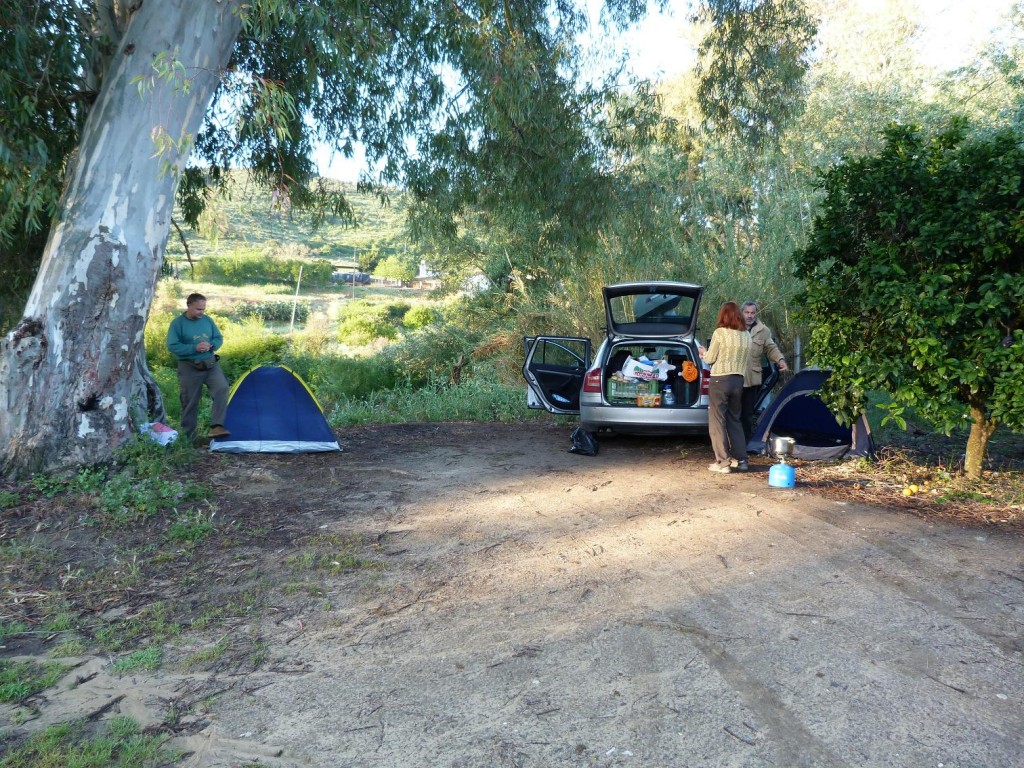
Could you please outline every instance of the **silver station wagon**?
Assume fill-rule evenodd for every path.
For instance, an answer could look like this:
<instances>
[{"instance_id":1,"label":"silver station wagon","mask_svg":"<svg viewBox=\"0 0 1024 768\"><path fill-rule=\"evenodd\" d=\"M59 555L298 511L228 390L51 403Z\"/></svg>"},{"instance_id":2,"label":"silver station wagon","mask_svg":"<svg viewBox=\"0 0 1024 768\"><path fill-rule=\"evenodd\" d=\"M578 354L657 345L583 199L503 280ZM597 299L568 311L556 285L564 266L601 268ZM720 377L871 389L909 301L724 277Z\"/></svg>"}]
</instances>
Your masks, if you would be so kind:
<instances>
[{"instance_id":1,"label":"silver station wagon","mask_svg":"<svg viewBox=\"0 0 1024 768\"><path fill-rule=\"evenodd\" d=\"M577 337L526 337L526 359L523 372L528 384L528 405L558 414L579 415L581 426L588 432L646 434L707 434L709 370L699 357L696 336L697 316L703 290L702 286L685 283L661 281L617 284L603 287L607 321L606 334L591 362L591 340Z\"/></svg>"}]
</instances>

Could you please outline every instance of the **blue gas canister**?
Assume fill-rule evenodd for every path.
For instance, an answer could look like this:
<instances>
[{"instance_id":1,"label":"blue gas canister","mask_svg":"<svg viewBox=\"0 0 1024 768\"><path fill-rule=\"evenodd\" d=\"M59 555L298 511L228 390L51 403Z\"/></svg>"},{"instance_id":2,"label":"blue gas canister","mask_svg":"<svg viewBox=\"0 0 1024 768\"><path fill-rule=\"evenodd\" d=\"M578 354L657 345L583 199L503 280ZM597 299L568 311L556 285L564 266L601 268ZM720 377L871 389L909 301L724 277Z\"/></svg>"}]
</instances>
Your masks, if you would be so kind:
<instances>
[{"instance_id":1,"label":"blue gas canister","mask_svg":"<svg viewBox=\"0 0 1024 768\"><path fill-rule=\"evenodd\" d=\"M780 463L772 466L769 471L768 483L771 487L786 488L792 488L795 484L795 467L786 463Z\"/></svg>"}]
</instances>

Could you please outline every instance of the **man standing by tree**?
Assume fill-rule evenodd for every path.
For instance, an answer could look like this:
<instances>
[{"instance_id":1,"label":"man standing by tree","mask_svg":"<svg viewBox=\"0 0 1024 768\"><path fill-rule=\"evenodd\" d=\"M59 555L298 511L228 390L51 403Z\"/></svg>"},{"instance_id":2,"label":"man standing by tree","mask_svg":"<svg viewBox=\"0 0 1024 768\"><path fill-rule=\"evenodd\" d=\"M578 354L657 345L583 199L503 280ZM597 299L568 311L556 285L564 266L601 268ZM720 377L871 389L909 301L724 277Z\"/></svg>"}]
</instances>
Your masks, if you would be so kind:
<instances>
[{"instance_id":1,"label":"man standing by tree","mask_svg":"<svg viewBox=\"0 0 1024 768\"><path fill-rule=\"evenodd\" d=\"M226 437L230 434L223 426L229 388L228 382L217 361L218 357L215 353L223 343L222 335L211 318L205 315L206 299L202 294L192 293L186 299L187 310L171 322L167 336L167 347L176 358L179 384L181 409L180 419L182 429L194 441L197 424L197 416L204 383L209 390L212 400L210 438Z\"/></svg>"},{"instance_id":2,"label":"man standing by tree","mask_svg":"<svg viewBox=\"0 0 1024 768\"><path fill-rule=\"evenodd\" d=\"M788 366L781 351L774 341L772 331L763 323L758 320L759 305L752 301L743 302L741 310L751 338L747 370L744 377L744 387L742 397L741 422L746 440L749 442L753 431L754 421L754 411L757 395L762 383L762 361L764 356L778 366L779 370L784 372L788 370Z\"/></svg>"}]
</instances>

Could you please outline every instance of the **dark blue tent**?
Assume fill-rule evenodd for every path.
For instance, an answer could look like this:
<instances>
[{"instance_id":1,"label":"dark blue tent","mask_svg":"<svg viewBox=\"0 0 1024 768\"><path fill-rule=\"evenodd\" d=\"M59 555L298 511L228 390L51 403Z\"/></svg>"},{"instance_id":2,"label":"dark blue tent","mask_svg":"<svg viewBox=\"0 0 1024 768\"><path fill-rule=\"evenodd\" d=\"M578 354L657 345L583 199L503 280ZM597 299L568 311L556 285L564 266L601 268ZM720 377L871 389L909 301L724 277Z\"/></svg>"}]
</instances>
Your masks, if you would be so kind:
<instances>
[{"instance_id":1,"label":"dark blue tent","mask_svg":"<svg viewBox=\"0 0 1024 768\"><path fill-rule=\"evenodd\" d=\"M795 442L791 455L795 458L809 460L832 459L850 456L874 457L873 444L866 416L862 413L852 426L841 425L817 395L821 387L832 371L826 369L808 368L796 373L765 409L759 418L747 447L749 454L771 454L771 440L775 437L791 437Z\"/></svg>"},{"instance_id":2,"label":"dark blue tent","mask_svg":"<svg viewBox=\"0 0 1024 768\"><path fill-rule=\"evenodd\" d=\"M231 433L229 437L211 440L210 450L231 453L291 453L340 451L340 447L315 398L300 377L288 368L281 366L261 366L250 370L235 383L230 392L224 426Z\"/></svg>"}]
</instances>

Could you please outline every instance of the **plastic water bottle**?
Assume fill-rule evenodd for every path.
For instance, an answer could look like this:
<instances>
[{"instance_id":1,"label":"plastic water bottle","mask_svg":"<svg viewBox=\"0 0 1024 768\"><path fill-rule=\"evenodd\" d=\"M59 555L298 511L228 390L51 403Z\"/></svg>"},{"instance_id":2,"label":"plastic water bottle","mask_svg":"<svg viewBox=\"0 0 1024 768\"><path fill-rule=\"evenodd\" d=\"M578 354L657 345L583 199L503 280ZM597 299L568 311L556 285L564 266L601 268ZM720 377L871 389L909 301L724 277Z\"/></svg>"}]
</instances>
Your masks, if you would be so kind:
<instances>
[{"instance_id":1,"label":"plastic water bottle","mask_svg":"<svg viewBox=\"0 0 1024 768\"><path fill-rule=\"evenodd\" d=\"M670 386L666 385L663 389L662 396L662 406L671 406L675 405L675 399L674 394Z\"/></svg>"}]
</instances>

